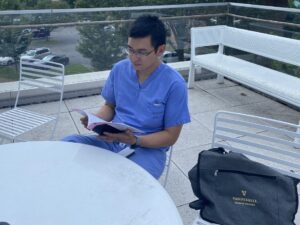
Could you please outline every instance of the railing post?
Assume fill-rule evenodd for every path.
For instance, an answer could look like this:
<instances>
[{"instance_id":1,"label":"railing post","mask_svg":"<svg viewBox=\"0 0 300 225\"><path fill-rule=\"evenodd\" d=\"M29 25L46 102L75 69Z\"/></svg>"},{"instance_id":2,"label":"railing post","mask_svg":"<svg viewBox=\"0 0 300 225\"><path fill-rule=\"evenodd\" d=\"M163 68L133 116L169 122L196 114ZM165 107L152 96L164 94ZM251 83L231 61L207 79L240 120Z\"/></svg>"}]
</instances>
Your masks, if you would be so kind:
<instances>
[{"instance_id":1,"label":"railing post","mask_svg":"<svg viewBox=\"0 0 300 225\"><path fill-rule=\"evenodd\" d=\"M219 84L223 84L224 82L224 76L223 76L219 74L217 74L217 83ZM218 54L223 54L224 50L224 45L223 44L219 44L218 50Z\"/></svg>"}]
</instances>

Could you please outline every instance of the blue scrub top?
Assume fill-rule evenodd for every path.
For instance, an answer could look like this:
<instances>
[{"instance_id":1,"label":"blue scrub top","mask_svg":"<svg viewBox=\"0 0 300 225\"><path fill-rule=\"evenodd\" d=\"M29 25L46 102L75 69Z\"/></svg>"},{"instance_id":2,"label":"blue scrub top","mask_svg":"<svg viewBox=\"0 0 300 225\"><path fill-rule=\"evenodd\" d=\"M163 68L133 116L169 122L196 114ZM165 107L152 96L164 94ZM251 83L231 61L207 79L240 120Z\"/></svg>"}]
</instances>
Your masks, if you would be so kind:
<instances>
[{"instance_id":1,"label":"blue scrub top","mask_svg":"<svg viewBox=\"0 0 300 225\"><path fill-rule=\"evenodd\" d=\"M156 69L142 84L139 83L137 74L132 64L129 59L125 59L114 65L102 91L102 95L106 101L114 105L115 105L115 115L113 119L114 122L121 122L137 128L145 132L146 134L161 131L167 128L183 124L190 122L190 117L188 109L187 90L186 84L183 78L178 72L167 65L162 63Z\"/></svg>"}]
</instances>

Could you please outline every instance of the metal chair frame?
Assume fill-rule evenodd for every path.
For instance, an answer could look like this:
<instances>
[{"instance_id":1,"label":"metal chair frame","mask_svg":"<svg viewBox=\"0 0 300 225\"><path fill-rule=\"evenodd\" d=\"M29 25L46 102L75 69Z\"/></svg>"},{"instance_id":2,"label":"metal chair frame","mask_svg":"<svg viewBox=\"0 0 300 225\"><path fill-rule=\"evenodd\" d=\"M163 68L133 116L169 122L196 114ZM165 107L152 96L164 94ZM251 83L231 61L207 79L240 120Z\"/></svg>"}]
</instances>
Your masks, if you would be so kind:
<instances>
[{"instance_id":1,"label":"metal chair frame","mask_svg":"<svg viewBox=\"0 0 300 225\"><path fill-rule=\"evenodd\" d=\"M163 185L166 189L167 183L167 179L168 181L169 174L171 163L172 154L173 150L173 146L170 146L168 151L170 152L167 155L167 160L166 160L167 162L165 166L166 173L165 176L163 183Z\"/></svg>"},{"instance_id":2,"label":"metal chair frame","mask_svg":"<svg viewBox=\"0 0 300 225\"><path fill-rule=\"evenodd\" d=\"M55 120L50 139L53 139L61 109L64 87L64 76L65 74L64 65L58 63L50 62L34 59L20 59L20 72L17 95L14 106L11 110L6 111L0 114L0 138L9 140L14 141L21 135L30 131L42 125ZM31 88L38 88L57 93L59 94L58 112L53 116L45 115L18 107L19 101L24 90L23 86Z\"/></svg>"},{"instance_id":3,"label":"metal chair frame","mask_svg":"<svg viewBox=\"0 0 300 225\"><path fill-rule=\"evenodd\" d=\"M222 147L227 150L244 154L253 160L260 162L273 168L286 175L300 179L300 130L300 125L285 122L256 116L230 112L221 111L216 114L215 119L212 143L211 147ZM192 225L212 225L215 223L209 223L198 216Z\"/></svg>"}]
</instances>

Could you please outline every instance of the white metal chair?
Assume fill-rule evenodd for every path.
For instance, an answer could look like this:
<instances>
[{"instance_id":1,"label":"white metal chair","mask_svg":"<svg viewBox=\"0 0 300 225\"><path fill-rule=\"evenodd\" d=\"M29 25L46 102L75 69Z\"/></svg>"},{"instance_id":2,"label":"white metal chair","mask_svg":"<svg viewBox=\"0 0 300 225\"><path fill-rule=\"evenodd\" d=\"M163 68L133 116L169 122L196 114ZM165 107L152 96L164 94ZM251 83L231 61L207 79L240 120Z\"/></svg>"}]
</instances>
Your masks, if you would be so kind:
<instances>
[{"instance_id":1,"label":"white metal chair","mask_svg":"<svg viewBox=\"0 0 300 225\"><path fill-rule=\"evenodd\" d=\"M171 160L172 156L173 146L170 146L167 154L167 158L165 168L165 175L163 183L163 185L166 189L167 181L169 176L169 172L171 164Z\"/></svg>"},{"instance_id":2,"label":"white metal chair","mask_svg":"<svg viewBox=\"0 0 300 225\"><path fill-rule=\"evenodd\" d=\"M293 124L277 120L271 119L250 115L221 111L216 114L215 119L212 144L212 147L222 147L227 150L244 154L250 158L266 165L270 166L286 175L300 179L300 129L300 125ZM214 223L210 223L203 220L198 216L192 225L211 225Z\"/></svg>"},{"instance_id":3,"label":"white metal chair","mask_svg":"<svg viewBox=\"0 0 300 225\"><path fill-rule=\"evenodd\" d=\"M51 121L55 122L51 135L51 139L53 138L61 108L62 98L63 98L64 76L64 65L52 62L45 62L41 60L33 59L20 59L20 74L19 81L18 90L15 103L13 109L4 112L0 114L0 137L3 141L6 139L13 141L17 139L21 135ZM56 93L59 95L59 99L58 108L56 115L52 116L45 115L31 111L23 109L18 107L19 100L23 91L24 91L24 87L45 89Z\"/></svg>"}]
</instances>

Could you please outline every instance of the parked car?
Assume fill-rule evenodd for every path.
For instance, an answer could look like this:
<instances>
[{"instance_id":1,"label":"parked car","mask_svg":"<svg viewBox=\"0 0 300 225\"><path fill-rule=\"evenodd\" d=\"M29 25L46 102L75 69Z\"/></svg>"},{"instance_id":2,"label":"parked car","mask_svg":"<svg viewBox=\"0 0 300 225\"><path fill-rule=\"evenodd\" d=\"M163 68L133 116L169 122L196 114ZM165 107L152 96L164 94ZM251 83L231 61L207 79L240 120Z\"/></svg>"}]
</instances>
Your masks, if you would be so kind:
<instances>
[{"instance_id":1,"label":"parked car","mask_svg":"<svg viewBox=\"0 0 300 225\"><path fill-rule=\"evenodd\" d=\"M106 25L108 26L104 26L104 31L107 32L113 32L111 33L115 32L116 29L114 25Z\"/></svg>"},{"instance_id":2,"label":"parked car","mask_svg":"<svg viewBox=\"0 0 300 225\"><path fill-rule=\"evenodd\" d=\"M45 57L46 56L51 54L51 52L49 48L41 47L42 48L38 48L31 50L26 51L25 53L21 55L21 58L32 59L41 59Z\"/></svg>"},{"instance_id":3,"label":"parked car","mask_svg":"<svg viewBox=\"0 0 300 225\"><path fill-rule=\"evenodd\" d=\"M15 63L15 62L14 58L10 57L0 57L0 65L3 66L11 65Z\"/></svg>"},{"instance_id":4,"label":"parked car","mask_svg":"<svg viewBox=\"0 0 300 225\"><path fill-rule=\"evenodd\" d=\"M50 30L48 28L42 27L31 31L32 33L32 37L35 38L48 38L50 35Z\"/></svg>"},{"instance_id":5,"label":"parked car","mask_svg":"<svg viewBox=\"0 0 300 225\"><path fill-rule=\"evenodd\" d=\"M60 63L64 65L70 64L69 63L69 58L65 55L59 55L51 54L47 56L42 59L44 61L48 61Z\"/></svg>"},{"instance_id":6,"label":"parked car","mask_svg":"<svg viewBox=\"0 0 300 225\"><path fill-rule=\"evenodd\" d=\"M175 52L165 51L162 58L162 61L166 63L173 62L177 62L179 61L177 52ZM190 55L185 53L184 54L184 58L185 62L186 60L190 60Z\"/></svg>"},{"instance_id":7,"label":"parked car","mask_svg":"<svg viewBox=\"0 0 300 225\"><path fill-rule=\"evenodd\" d=\"M27 35L27 34L31 34L32 33L32 29L28 28L22 30L22 34Z\"/></svg>"}]
</instances>

